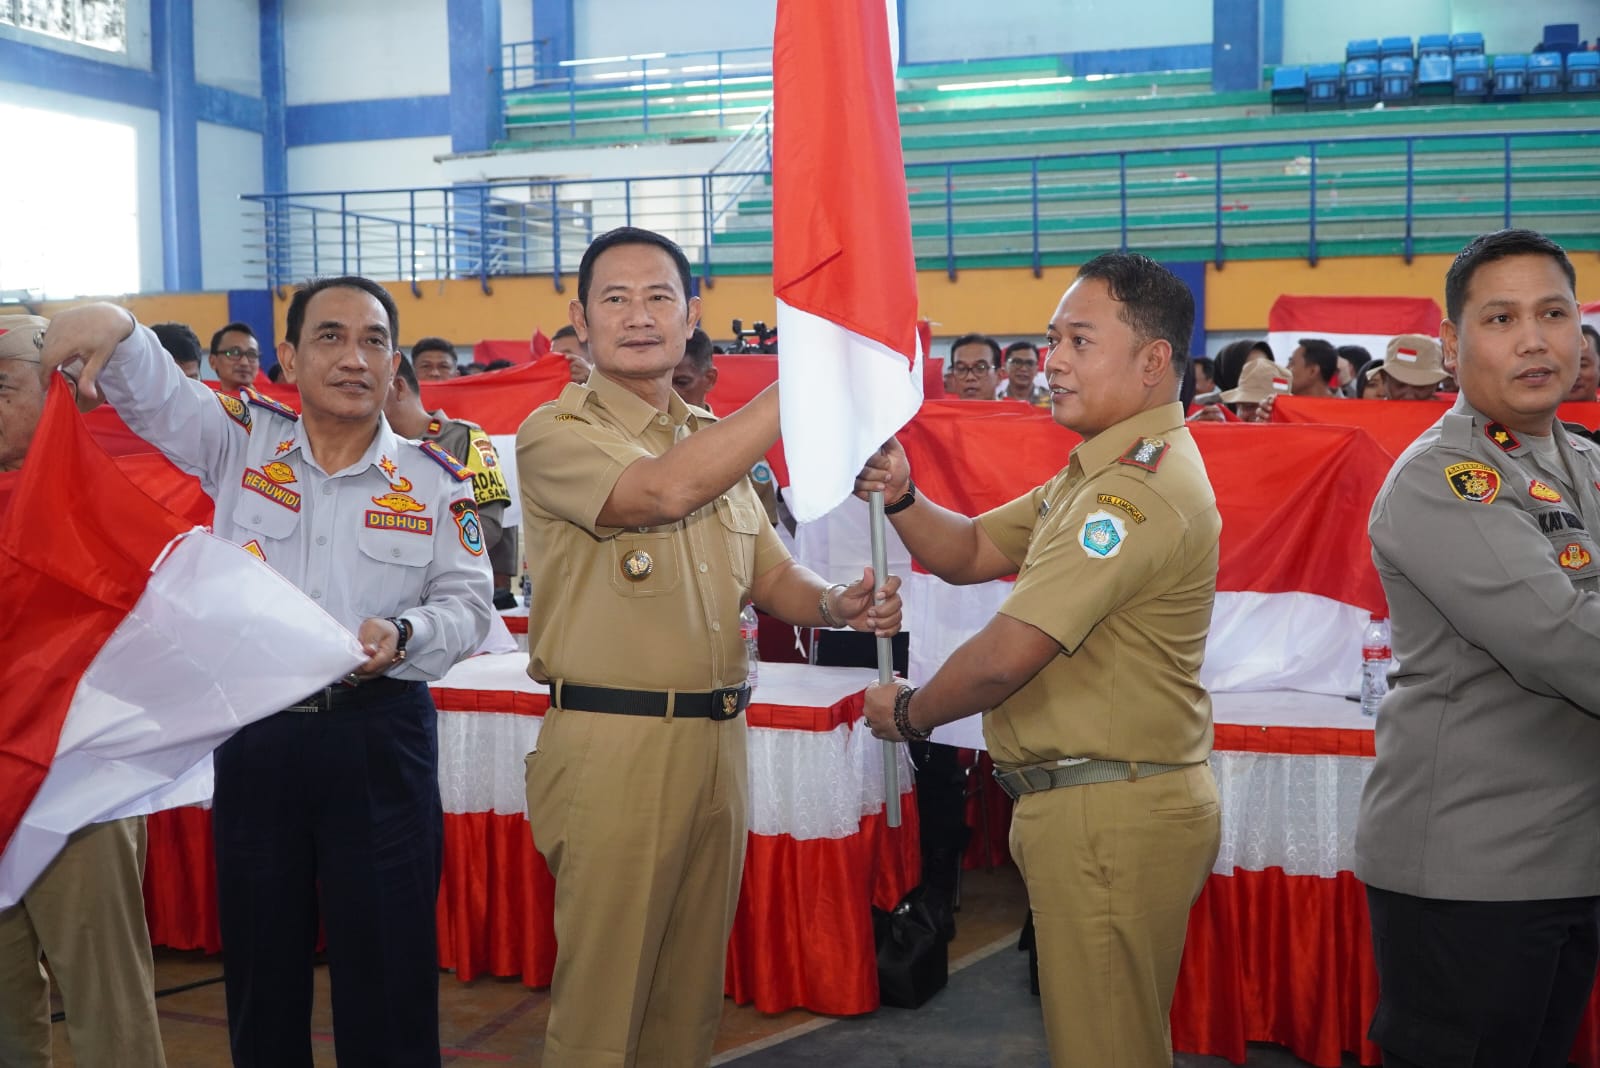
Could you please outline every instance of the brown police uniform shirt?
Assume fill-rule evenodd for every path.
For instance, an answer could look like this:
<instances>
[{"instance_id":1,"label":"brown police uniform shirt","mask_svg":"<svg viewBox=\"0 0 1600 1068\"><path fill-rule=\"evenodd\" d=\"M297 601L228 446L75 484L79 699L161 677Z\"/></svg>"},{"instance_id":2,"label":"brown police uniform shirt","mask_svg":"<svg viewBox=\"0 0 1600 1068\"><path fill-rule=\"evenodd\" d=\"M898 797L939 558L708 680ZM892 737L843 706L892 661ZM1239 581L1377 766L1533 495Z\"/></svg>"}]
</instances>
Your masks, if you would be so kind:
<instances>
[{"instance_id":1,"label":"brown police uniform shirt","mask_svg":"<svg viewBox=\"0 0 1600 1068\"><path fill-rule=\"evenodd\" d=\"M524 530L533 591L529 622L530 677L543 682L554 680L627 689L703 691L741 684L748 670L737 617L755 578L789 558L746 478L681 521L657 527L618 528L599 525L597 517L626 467L645 456L657 456L715 419L670 395L668 412L661 412L597 371L586 386L568 385L558 399L535 410L518 431L517 447Z\"/></svg>"},{"instance_id":2,"label":"brown police uniform shirt","mask_svg":"<svg viewBox=\"0 0 1600 1068\"><path fill-rule=\"evenodd\" d=\"M1046 484L978 518L989 538L1020 569L1013 590L999 611L1045 632L1059 643L1062 651L1011 697L984 717L984 734L990 754L1002 766L1030 765L1074 757L1181 764L1206 761L1212 744L1211 701L1198 680L1215 592L1221 522L1205 466L1176 403L1135 415L1077 446L1064 469Z\"/></svg>"}]
</instances>

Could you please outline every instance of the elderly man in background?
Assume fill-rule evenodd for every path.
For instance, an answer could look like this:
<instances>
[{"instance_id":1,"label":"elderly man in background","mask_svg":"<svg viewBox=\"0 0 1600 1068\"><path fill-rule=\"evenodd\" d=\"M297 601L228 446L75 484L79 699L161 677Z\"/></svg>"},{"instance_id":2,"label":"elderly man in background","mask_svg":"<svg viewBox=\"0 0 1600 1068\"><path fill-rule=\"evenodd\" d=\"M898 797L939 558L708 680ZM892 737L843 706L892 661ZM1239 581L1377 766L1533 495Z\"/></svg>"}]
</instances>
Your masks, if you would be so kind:
<instances>
[{"instance_id":1,"label":"elderly man in background","mask_svg":"<svg viewBox=\"0 0 1600 1068\"><path fill-rule=\"evenodd\" d=\"M1441 383L1450 376L1444 365L1440 342L1424 335L1404 334L1392 338L1388 344L1384 360L1364 372L1370 387L1376 386L1379 390L1373 396L1377 399L1400 400L1430 400L1436 396Z\"/></svg>"},{"instance_id":2,"label":"elderly man in background","mask_svg":"<svg viewBox=\"0 0 1600 1068\"><path fill-rule=\"evenodd\" d=\"M49 982L40 957L47 957L61 993L74 1063L86 1066L165 1068L164 1056L153 995L153 962L142 893L146 832L143 816L93 824L76 832L16 905L0 911L0 1064L10 1068L48 1068L53 1063ZM39 342L49 322L36 316L0 316L0 473L20 470L42 414L45 390L39 367Z\"/></svg>"}]
</instances>

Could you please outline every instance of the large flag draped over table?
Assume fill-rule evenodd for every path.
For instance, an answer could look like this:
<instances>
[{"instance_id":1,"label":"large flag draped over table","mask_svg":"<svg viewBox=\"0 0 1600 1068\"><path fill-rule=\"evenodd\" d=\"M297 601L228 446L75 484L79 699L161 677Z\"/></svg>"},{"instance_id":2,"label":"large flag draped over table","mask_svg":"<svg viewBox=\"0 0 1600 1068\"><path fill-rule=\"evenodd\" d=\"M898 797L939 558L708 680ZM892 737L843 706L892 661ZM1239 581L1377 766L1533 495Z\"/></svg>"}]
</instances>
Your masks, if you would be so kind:
<instances>
[{"instance_id":1,"label":"large flag draped over table","mask_svg":"<svg viewBox=\"0 0 1600 1068\"><path fill-rule=\"evenodd\" d=\"M773 51L774 288L777 299L782 428L791 477L791 507L800 521L817 519L847 497L865 459L915 414L922 395L915 269L895 95L889 19L884 0L779 0Z\"/></svg>"},{"instance_id":2,"label":"large flag draped over table","mask_svg":"<svg viewBox=\"0 0 1600 1068\"><path fill-rule=\"evenodd\" d=\"M1279 364L1285 363L1302 338L1312 337L1325 339L1334 345L1361 345L1375 358L1383 359L1389 339L1399 334L1413 333L1435 338L1443 315L1438 303L1430 298L1387 296L1300 296L1284 295L1277 298L1269 311L1267 339Z\"/></svg>"},{"instance_id":3,"label":"large flag draped over table","mask_svg":"<svg viewBox=\"0 0 1600 1068\"><path fill-rule=\"evenodd\" d=\"M208 753L238 728L275 711L347 672L364 659L354 637L284 579L241 548L195 528L192 520L139 487L149 474L137 463L134 478L97 445L76 412L65 383L56 375L29 454L38 458L0 488L0 589L7 591L0 629L0 818L0 908L14 904L76 829L97 821L206 798L210 792Z\"/></svg>"}]
</instances>

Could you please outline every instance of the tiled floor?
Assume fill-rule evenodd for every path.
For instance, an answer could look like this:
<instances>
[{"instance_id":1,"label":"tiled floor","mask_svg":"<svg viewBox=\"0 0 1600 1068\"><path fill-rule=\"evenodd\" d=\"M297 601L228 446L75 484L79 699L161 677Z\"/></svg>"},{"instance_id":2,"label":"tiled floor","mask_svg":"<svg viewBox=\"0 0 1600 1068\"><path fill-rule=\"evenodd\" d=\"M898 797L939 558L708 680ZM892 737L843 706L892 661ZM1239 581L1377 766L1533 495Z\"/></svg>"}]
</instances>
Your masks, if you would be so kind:
<instances>
[{"instance_id":1,"label":"tiled floor","mask_svg":"<svg viewBox=\"0 0 1600 1068\"><path fill-rule=\"evenodd\" d=\"M792 1058L826 1041L864 1050L859 1061L829 1057L834 1065L959 1064L962 1060L928 1060L923 1054L941 1040L928 1026L943 1019L969 1037L975 1028L989 1029L984 1013L929 1015L887 1011L870 1017L837 1022L801 1011L770 1015L726 1002L715 1063L749 1063L752 1068L800 1063ZM462 984L447 974L441 980L441 1025L445 1065L499 1064L539 1065L549 1004L548 992L528 990L517 980L482 979ZM965 873L957 937L951 948L951 962L985 958L984 950L994 950L994 961L968 985L980 995L1002 999L1026 1026L1029 1018L1025 957L1011 951L1026 906L1020 880L1013 868ZM160 950L156 959L156 986L166 993L157 1000L169 1068L224 1068L229 1063L220 959L199 954ZM335 1066L325 968L319 968L313 1022L315 1065ZM1284 1068L1301 1063L1276 1050L1253 1051L1249 1064L1261 1068ZM55 1026L56 1066L73 1068L63 1023ZM1208 1058L1180 1058L1179 1064L1191 1068L1225 1064ZM1034 1058L1007 1061L1023 1068L1037 1061L1042 1024L1034 1038Z\"/></svg>"}]
</instances>

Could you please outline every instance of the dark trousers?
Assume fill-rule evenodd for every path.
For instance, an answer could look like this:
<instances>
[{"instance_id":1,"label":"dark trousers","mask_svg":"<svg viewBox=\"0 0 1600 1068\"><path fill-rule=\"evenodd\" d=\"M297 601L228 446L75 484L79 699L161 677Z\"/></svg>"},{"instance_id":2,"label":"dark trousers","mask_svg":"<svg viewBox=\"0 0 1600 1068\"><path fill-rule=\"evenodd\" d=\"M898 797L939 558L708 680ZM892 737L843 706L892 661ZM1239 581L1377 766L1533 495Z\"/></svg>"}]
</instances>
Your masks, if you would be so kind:
<instances>
[{"instance_id":1,"label":"dark trousers","mask_svg":"<svg viewBox=\"0 0 1600 1068\"><path fill-rule=\"evenodd\" d=\"M1560 1068L1566 1064L1593 985L1600 948L1600 897L1493 902L1426 899L1368 887L1367 894L1380 987L1379 1003L1367 1036L1383 1049L1385 1068Z\"/></svg>"},{"instance_id":2,"label":"dark trousers","mask_svg":"<svg viewBox=\"0 0 1600 1068\"><path fill-rule=\"evenodd\" d=\"M339 1064L368 1066L439 1066L436 904L442 864L442 812L437 779L437 715L425 684L381 680L354 700L330 711L284 711L245 727L216 751L213 817L230 1042L236 1068L310 1068L314 953L320 917L327 937L336 1051Z\"/></svg>"}]
</instances>

